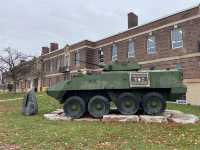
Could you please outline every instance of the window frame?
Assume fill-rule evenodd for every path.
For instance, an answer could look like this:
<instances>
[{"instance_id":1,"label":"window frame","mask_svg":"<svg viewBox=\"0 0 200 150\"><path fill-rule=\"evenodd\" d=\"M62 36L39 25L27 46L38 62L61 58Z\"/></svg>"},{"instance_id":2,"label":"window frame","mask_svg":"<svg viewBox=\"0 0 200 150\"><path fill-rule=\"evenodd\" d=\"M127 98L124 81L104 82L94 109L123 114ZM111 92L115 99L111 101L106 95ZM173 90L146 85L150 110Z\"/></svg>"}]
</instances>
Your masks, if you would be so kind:
<instances>
[{"instance_id":1,"label":"window frame","mask_svg":"<svg viewBox=\"0 0 200 150\"><path fill-rule=\"evenodd\" d=\"M80 51L78 50L76 51L75 52L75 66L80 66Z\"/></svg>"},{"instance_id":2,"label":"window frame","mask_svg":"<svg viewBox=\"0 0 200 150\"><path fill-rule=\"evenodd\" d=\"M200 41L198 41L198 52L200 52Z\"/></svg>"},{"instance_id":3,"label":"window frame","mask_svg":"<svg viewBox=\"0 0 200 150\"><path fill-rule=\"evenodd\" d=\"M182 28L175 28L171 30L171 48L174 49L183 48L183 32ZM173 40L176 39L176 37L173 39L173 36L177 34L173 34L173 32L177 31L175 30L180 30L181 32L181 41L177 41ZM177 46L177 47L173 45L181 42L182 43L181 46Z\"/></svg>"},{"instance_id":4,"label":"window frame","mask_svg":"<svg viewBox=\"0 0 200 150\"><path fill-rule=\"evenodd\" d=\"M176 69L179 70L183 70L184 69L182 64L181 63L177 63L176 65Z\"/></svg>"},{"instance_id":5,"label":"window frame","mask_svg":"<svg viewBox=\"0 0 200 150\"><path fill-rule=\"evenodd\" d=\"M98 63L100 64L104 64L104 51L103 48L99 48L98 51ZM102 51L103 54L101 54ZM102 59L103 61L101 61Z\"/></svg>"},{"instance_id":6,"label":"window frame","mask_svg":"<svg viewBox=\"0 0 200 150\"><path fill-rule=\"evenodd\" d=\"M156 38L154 35L150 35L149 37L148 35L147 42L147 54L156 54L157 52ZM155 46L154 47L150 47L150 43L149 42L151 38L154 38L154 44ZM151 50L154 48L154 51Z\"/></svg>"},{"instance_id":7,"label":"window frame","mask_svg":"<svg viewBox=\"0 0 200 150\"><path fill-rule=\"evenodd\" d=\"M135 42L131 39L129 39L128 44L128 58L135 58ZM131 53L130 51L130 44L133 44L132 47L133 45Z\"/></svg>"},{"instance_id":8,"label":"window frame","mask_svg":"<svg viewBox=\"0 0 200 150\"><path fill-rule=\"evenodd\" d=\"M113 44L111 48L111 58L112 62L114 62L118 60L118 46L115 44ZM116 50L116 52L113 51ZM115 55L112 54L116 53L115 54ZM114 48L115 48L115 49L114 50Z\"/></svg>"}]
</instances>

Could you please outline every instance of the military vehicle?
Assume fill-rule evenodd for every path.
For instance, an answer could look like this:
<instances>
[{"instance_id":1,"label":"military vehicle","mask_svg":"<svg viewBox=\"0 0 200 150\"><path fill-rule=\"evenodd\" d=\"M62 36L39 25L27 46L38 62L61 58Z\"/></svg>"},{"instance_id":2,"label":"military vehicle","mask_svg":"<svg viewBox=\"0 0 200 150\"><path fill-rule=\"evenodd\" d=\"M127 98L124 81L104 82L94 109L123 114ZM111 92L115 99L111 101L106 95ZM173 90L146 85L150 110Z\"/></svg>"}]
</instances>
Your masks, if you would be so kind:
<instances>
[{"instance_id":1,"label":"military vehicle","mask_svg":"<svg viewBox=\"0 0 200 150\"><path fill-rule=\"evenodd\" d=\"M102 69L102 73L98 75L90 74L81 74L81 73L71 80L67 80L60 83L52 87L47 90L47 94L55 98L62 104L64 103L64 111L66 115L75 118L81 118L87 111L93 118L98 118L102 117L110 112L110 102L114 102L119 112L124 115L131 115L135 114L140 111L148 115L157 115L163 112L166 108L166 101L174 101L178 99L182 99L186 92L186 87L183 83L183 75L181 71L177 70L139 70L141 69L140 65L136 64L124 63L119 64L119 63L107 65Z\"/></svg>"}]
</instances>

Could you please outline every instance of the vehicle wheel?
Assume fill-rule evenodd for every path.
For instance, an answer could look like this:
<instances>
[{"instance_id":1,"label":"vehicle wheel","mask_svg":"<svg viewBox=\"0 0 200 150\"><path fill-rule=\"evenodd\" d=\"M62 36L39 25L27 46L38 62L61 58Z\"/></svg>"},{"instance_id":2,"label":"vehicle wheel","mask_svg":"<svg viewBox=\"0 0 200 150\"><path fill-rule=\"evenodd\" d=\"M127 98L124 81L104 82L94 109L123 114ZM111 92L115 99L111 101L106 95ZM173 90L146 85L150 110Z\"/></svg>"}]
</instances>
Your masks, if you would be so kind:
<instances>
[{"instance_id":1,"label":"vehicle wheel","mask_svg":"<svg viewBox=\"0 0 200 150\"><path fill-rule=\"evenodd\" d=\"M135 94L129 93L124 93L120 95L119 96L116 102L116 105L121 114L126 115L131 115L136 114L140 107L141 98Z\"/></svg>"},{"instance_id":2,"label":"vehicle wheel","mask_svg":"<svg viewBox=\"0 0 200 150\"><path fill-rule=\"evenodd\" d=\"M86 110L86 106L85 102L82 98L77 96L73 96L73 97L68 98L64 104L64 109L65 115L71 117L75 119L77 119L83 116Z\"/></svg>"},{"instance_id":3,"label":"vehicle wheel","mask_svg":"<svg viewBox=\"0 0 200 150\"><path fill-rule=\"evenodd\" d=\"M152 92L153 93L149 93L145 95L142 102L142 106L145 113L149 115L157 115L163 112L164 112L164 111L166 108L166 102L162 95L158 93Z\"/></svg>"},{"instance_id":4,"label":"vehicle wheel","mask_svg":"<svg viewBox=\"0 0 200 150\"><path fill-rule=\"evenodd\" d=\"M108 99L106 97L102 96L96 96L92 97L89 101L88 106L88 111L90 114L92 116L96 118L99 118L104 116L105 115L109 114L110 108L110 103Z\"/></svg>"}]
</instances>

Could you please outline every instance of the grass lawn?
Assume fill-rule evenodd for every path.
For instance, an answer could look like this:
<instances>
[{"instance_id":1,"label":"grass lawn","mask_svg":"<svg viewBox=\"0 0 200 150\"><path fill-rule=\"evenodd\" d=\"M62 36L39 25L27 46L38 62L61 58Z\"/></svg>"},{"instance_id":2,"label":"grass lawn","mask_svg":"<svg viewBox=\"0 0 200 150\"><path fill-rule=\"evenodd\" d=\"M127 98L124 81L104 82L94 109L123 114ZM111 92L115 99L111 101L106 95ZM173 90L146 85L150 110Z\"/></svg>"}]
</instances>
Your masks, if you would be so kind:
<instances>
[{"instance_id":1,"label":"grass lawn","mask_svg":"<svg viewBox=\"0 0 200 150\"><path fill-rule=\"evenodd\" d=\"M22 116L20 112L22 100L4 102L0 102L0 149L15 146L19 149L24 149L31 150L29 149L43 150L41 149L49 150L54 149L58 150L71 149L91 149L116 150L114 149L128 150L137 149L142 150L146 149L151 150L151 149L172 150L178 149L183 150L200 150L200 123L195 125L160 124L127 123L106 123L78 122L48 121L43 118L43 114L54 110L61 107L55 100L45 95L39 97L39 115L32 117L28 117ZM200 107L169 104L168 109L175 109L198 115L200 118ZM6 97L10 99L10 96Z\"/></svg>"},{"instance_id":2,"label":"grass lawn","mask_svg":"<svg viewBox=\"0 0 200 150\"><path fill-rule=\"evenodd\" d=\"M2 100L11 99L20 98L24 96L24 93L0 93L0 102Z\"/></svg>"}]
</instances>

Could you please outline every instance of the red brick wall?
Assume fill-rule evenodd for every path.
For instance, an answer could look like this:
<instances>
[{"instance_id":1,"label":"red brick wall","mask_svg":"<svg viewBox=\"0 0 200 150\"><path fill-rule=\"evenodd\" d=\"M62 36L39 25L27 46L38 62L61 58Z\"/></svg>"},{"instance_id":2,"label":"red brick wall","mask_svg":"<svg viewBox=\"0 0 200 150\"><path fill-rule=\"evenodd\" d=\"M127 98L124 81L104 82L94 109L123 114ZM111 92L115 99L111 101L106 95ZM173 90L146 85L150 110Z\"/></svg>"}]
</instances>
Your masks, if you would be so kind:
<instances>
[{"instance_id":1,"label":"red brick wall","mask_svg":"<svg viewBox=\"0 0 200 150\"><path fill-rule=\"evenodd\" d=\"M177 56L186 54L191 53L198 52L198 46L200 39L200 18L193 20L177 25L182 29L183 33L183 41L184 45L183 48L176 49L172 49L171 46L171 32L174 28L174 26L169 27L156 31L152 33L156 38L156 47L157 53L155 54L148 54L147 51L147 39L149 35L150 34L146 34L133 38L133 40L135 44L135 48L136 54L135 61L143 61L169 57ZM120 42L116 43L118 47L118 57L119 61L126 61L127 59L128 44L128 40ZM111 49L112 45L107 46L103 47L105 55L105 63L110 63L111 61Z\"/></svg>"},{"instance_id":2,"label":"red brick wall","mask_svg":"<svg viewBox=\"0 0 200 150\"><path fill-rule=\"evenodd\" d=\"M185 11L182 12L168 17L166 18L161 19L153 22L149 24L147 24L138 28L132 29L110 37L103 39L99 41L97 41L96 46L97 46L107 43L111 42L127 37L131 35L134 35L148 30L151 29L165 25L169 23L170 23L191 17L198 14L199 12L199 7L195 7L195 8Z\"/></svg>"},{"instance_id":3,"label":"red brick wall","mask_svg":"<svg viewBox=\"0 0 200 150\"><path fill-rule=\"evenodd\" d=\"M200 78L200 67L199 63L200 61L200 57L196 57L192 58L189 58L185 59L177 60L162 62L157 63L149 64L142 65L143 70L144 69L148 69L148 71L151 67L155 67L155 69L165 69L169 68L172 69L176 69L176 65L179 64L181 64L183 68L183 72L185 80L186 79L195 79Z\"/></svg>"},{"instance_id":4,"label":"red brick wall","mask_svg":"<svg viewBox=\"0 0 200 150\"><path fill-rule=\"evenodd\" d=\"M51 87L53 85L57 84L59 82L64 81L64 75L65 74L51 77L45 77L43 80L43 87Z\"/></svg>"},{"instance_id":5,"label":"red brick wall","mask_svg":"<svg viewBox=\"0 0 200 150\"><path fill-rule=\"evenodd\" d=\"M118 47L118 61L122 62L126 61L137 62L147 61L156 59L163 58L178 56L193 53L199 52L200 32L200 18L195 19L182 23L176 25L181 28L183 32L183 48L176 49L172 49L171 42L171 30L174 29L174 25L158 30L151 32L156 38L156 46L157 54L147 54L147 40L149 33L144 34L133 38L135 46L135 58L127 59L128 51L128 39L123 41L117 42L116 41L127 37L136 35L136 34L157 28L170 23L178 21L182 19L186 19L195 15L200 14L199 7L195 7L195 8L164 18L142 26L128 30L124 32L101 40L96 42L92 42L87 40L74 44L69 47L70 55L70 70L89 69L97 69L98 67L94 65L88 64L86 62L95 64L99 64L98 51L100 49L92 49L92 47L98 46L109 43L115 43ZM194 57L185 59L154 63L155 64L148 64L141 66L145 69L149 69L154 66L159 69L164 69L168 68L175 69L177 64L181 64L184 69L184 78L188 79L195 78L200 78L200 57ZM111 63L111 50L112 44L102 47L104 51L104 63L107 64ZM64 53L64 49L62 49L41 57L46 58L55 56ZM81 61L79 66L75 65L75 52L76 48L80 53L80 59ZM49 83L53 84L57 82L57 76L45 79L45 84ZM51 73L56 73L55 71Z\"/></svg>"}]
</instances>

